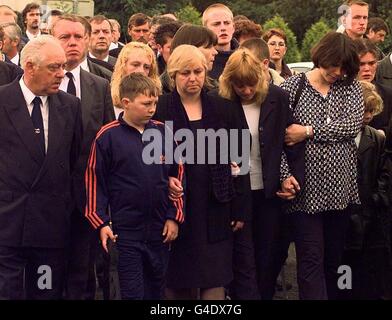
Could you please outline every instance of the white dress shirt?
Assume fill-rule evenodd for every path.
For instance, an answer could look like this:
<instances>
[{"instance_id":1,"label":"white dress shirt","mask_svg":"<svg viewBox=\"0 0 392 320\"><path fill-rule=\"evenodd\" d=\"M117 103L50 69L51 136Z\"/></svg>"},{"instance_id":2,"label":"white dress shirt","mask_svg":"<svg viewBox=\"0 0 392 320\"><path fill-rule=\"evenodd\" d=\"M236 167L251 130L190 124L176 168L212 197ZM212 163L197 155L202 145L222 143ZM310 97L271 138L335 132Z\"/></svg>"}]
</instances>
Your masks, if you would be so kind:
<instances>
[{"instance_id":1,"label":"white dress shirt","mask_svg":"<svg viewBox=\"0 0 392 320\"><path fill-rule=\"evenodd\" d=\"M27 36L29 40L31 40L41 35L41 31L40 31L35 35L31 33L27 30L26 31L26 36Z\"/></svg>"},{"instance_id":2,"label":"white dress shirt","mask_svg":"<svg viewBox=\"0 0 392 320\"><path fill-rule=\"evenodd\" d=\"M117 49L119 45L119 43L117 43L111 42L110 46L109 47L109 51L115 49Z\"/></svg>"},{"instance_id":3,"label":"white dress shirt","mask_svg":"<svg viewBox=\"0 0 392 320\"><path fill-rule=\"evenodd\" d=\"M88 72L90 72L89 66L88 65L88 61L87 57L80 63L80 67L84 70Z\"/></svg>"},{"instance_id":4,"label":"white dress shirt","mask_svg":"<svg viewBox=\"0 0 392 320\"><path fill-rule=\"evenodd\" d=\"M89 56L94 59L101 60L107 62L109 61L109 53L104 59L100 59L96 57L92 54L89 52Z\"/></svg>"},{"instance_id":5,"label":"white dress shirt","mask_svg":"<svg viewBox=\"0 0 392 320\"><path fill-rule=\"evenodd\" d=\"M18 53L11 59L10 60L11 62L16 65L19 65L19 53Z\"/></svg>"},{"instance_id":6,"label":"white dress shirt","mask_svg":"<svg viewBox=\"0 0 392 320\"><path fill-rule=\"evenodd\" d=\"M262 162L260 146L259 135L259 121L261 109L260 105L256 103L251 103L253 104L242 105L252 139L252 142L250 156L250 172L251 190L257 190L264 189L262 169Z\"/></svg>"},{"instance_id":7,"label":"white dress shirt","mask_svg":"<svg viewBox=\"0 0 392 320\"><path fill-rule=\"evenodd\" d=\"M115 119L118 120L119 118L120 113L124 111L124 110L125 109L121 108L114 106Z\"/></svg>"},{"instance_id":8,"label":"white dress shirt","mask_svg":"<svg viewBox=\"0 0 392 320\"><path fill-rule=\"evenodd\" d=\"M75 85L76 91L76 96L80 99L81 99L81 95L80 76L80 71L81 69L80 64L79 66L68 72L71 72L73 76L73 80ZM60 85L59 89L65 92L67 92L68 82L69 84L69 79L67 75L65 75Z\"/></svg>"},{"instance_id":9,"label":"white dress shirt","mask_svg":"<svg viewBox=\"0 0 392 320\"><path fill-rule=\"evenodd\" d=\"M43 121L44 132L45 148L45 152L47 152L48 144L48 128L49 110L49 106L48 97L46 96L39 96L39 99L40 97L42 102L41 105L41 110ZM24 82L24 77L22 77L19 82L26 103L30 116L31 116L33 108L33 101L36 96L26 85Z\"/></svg>"}]
</instances>

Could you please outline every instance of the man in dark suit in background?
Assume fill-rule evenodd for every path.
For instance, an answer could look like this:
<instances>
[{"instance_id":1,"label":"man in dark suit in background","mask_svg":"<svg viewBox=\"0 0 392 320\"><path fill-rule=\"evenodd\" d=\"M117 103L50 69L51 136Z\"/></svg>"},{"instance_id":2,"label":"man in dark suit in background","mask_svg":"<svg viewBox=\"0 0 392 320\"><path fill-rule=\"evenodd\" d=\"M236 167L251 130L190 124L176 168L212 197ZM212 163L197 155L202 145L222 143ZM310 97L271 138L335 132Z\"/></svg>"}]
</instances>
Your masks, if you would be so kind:
<instances>
[{"instance_id":1,"label":"man in dark suit in background","mask_svg":"<svg viewBox=\"0 0 392 320\"><path fill-rule=\"evenodd\" d=\"M103 63L100 65L107 66L112 72L117 59L109 55L109 47L112 40L112 27L110 21L106 17L101 15L98 15L91 18L89 22L92 30L90 39L89 50L89 55L92 60L97 63Z\"/></svg>"},{"instance_id":2,"label":"man in dark suit in background","mask_svg":"<svg viewBox=\"0 0 392 320\"><path fill-rule=\"evenodd\" d=\"M85 44L84 49L85 49L82 61L80 64L81 68L91 73L101 77L109 81L110 82L111 81L112 73L108 68L108 66L106 67L100 65L92 61L92 60L88 55L89 46L91 35L91 26L87 19L83 17L79 17L80 21L83 25L86 31Z\"/></svg>"},{"instance_id":3,"label":"man in dark suit in background","mask_svg":"<svg viewBox=\"0 0 392 320\"><path fill-rule=\"evenodd\" d=\"M0 97L8 97L0 101L0 125L2 132L0 136L0 181L0 299L61 299L65 267L66 248L68 244L71 219L71 176L79 155L82 130L80 100L58 89L64 74L65 54L60 45L50 36L41 36L30 41L21 53L21 62L24 69L24 76L7 85L0 87Z\"/></svg>"},{"instance_id":4,"label":"man in dark suit in background","mask_svg":"<svg viewBox=\"0 0 392 320\"><path fill-rule=\"evenodd\" d=\"M3 85L7 84L11 82L16 79L19 75L23 74L23 70L16 65L15 65L8 60L5 55L2 54L2 50L4 37L5 34L3 29L0 25L0 86ZM2 61L3 59L4 57L4 61Z\"/></svg>"},{"instance_id":5,"label":"man in dark suit in background","mask_svg":"<svg viewBox=\"0 0 392 320\"><path fill-rule=\"evenodd\" d=\"M19 67L13 64L8 63L0 61L0 86L10 83L15 80L18 76L23 74L23 70Z\"/></svg>"},{"instance_id":6,"label":"man in dark suit in background","mask_svg":"<svg viewBox=\"0 0 392 320\"><path fill-rule=\"evenodd\" d=\"M66 282L66 297L70 299L95 299L95 273L94 268L95 256L98 245L98 239L97 235L84 217L85 195L84 176L91 145L97 133L103 125L115 120L110 91L109 82L82 69L80 65L84 57L86 30L79 17L72 15L63 15L53 24L52 33L60 42L65 52L67 61L66 68L66 75L59 88L82 99L81 100L83 125L84 128L82 150L76 166L73 185L74 189L75 206L72 217L70 257Z\"/></svg>"},{"instance_id":7,"label":"man in dark suit in background","mask_svg":"<svg viewBox=\"0 0 392 320\"><path fill-rule=\"evenodd\" d=\"M21 37L22 35L20 27L15 23L5 23L0 25L4 31L4 35L2 51L13 64L20 66L20 57L19 53L22 48L21 41Z\"/></svg>"}]
</instances>

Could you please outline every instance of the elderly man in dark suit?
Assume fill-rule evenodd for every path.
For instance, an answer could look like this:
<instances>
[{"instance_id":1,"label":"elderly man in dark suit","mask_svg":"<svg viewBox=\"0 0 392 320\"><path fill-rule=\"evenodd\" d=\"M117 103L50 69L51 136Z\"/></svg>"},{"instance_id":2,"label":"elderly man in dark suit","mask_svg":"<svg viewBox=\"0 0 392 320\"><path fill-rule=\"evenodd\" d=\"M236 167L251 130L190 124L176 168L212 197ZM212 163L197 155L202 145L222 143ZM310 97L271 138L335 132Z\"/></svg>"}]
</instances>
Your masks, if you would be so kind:
<instances>
[{"instance_id":1,"label":"elderly man in dark suit","mask_svg":"<svg viewBox=\"0 0 392 320\"><path fill-rule=\"evenodd\" d=\"M64 74L65 54L60 45L50 36L41 36L32 40L26 45L21 54L21 61L24 71L24 76L7 85L0 87L0 126L2 132L0 136L0 207L0 299L61 299L65 269L66 248L68 243L71 220L71 175L79 157L82 129L80 102L77 98L58 90Z\"/></svg>"},{"instance_id":2,"label":"elderly man in dark suit","mask_svg":"<svg viewBox=\"0 0 392 320\"><path fill-rule=\"evenodd\" d=\"M74 176L74 192L75 206L72 218L72 225L70 255L68 274L66 282L66 297L72 299L94 299L95 291L94 258L98 243L98 239L84 217L85 199L84 175L91 145L97 133L102 126L114 120L114 113L108 81L82 69L80 65L84 57L86 30L79 17L72 15L64 15L59 17L52 27L52 33L59 41L65 52L67 61L66 68L66 74L60 86L61 89L81 99L82 115L84 134L81 155L77 163Z\"/></svg>"}]
</instances>

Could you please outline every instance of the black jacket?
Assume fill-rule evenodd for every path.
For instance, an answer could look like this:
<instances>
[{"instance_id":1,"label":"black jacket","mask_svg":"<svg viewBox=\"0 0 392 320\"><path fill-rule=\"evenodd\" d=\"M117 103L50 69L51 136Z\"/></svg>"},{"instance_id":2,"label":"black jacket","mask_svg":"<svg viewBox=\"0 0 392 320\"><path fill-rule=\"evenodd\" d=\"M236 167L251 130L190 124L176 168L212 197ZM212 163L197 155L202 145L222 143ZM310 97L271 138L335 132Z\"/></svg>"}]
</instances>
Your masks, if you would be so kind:
<instances>
[{"instance_id":1,"label":"black jacket","mask_svg":"<svg viewBox=\"0 0 392 320\"><path fill-rule=\"evenodd\" d=\"M8 63L1 61L0 62L0 86L3 85L8 84L15 80L19 76L23 74L23 70L19 67L16 65L12 63Z\"/></svg>"},{"instance_id":2,"label":"black jacket","mask_svg":"<svg viewBox=\"0 0 392 320\"><path fill-rule=\"evenodd\" d=\"M390 181L390 170L385 167L385 154L384 152L385 138L373 128L369 126L365 126L362 131L362 134L358 150L358 183L361 205L354 208L347 234L346 249L357 249L389 246L389 230L388 213L389 201L388 196Z\"/></svg>"},{"instance_id":3,"label":"black jacket","mask_svg":"<svg viewBox=\"0 0 392 320\"><path fill-rule=\"evenodd\" d=\"M305 143L303 142L290 147L286 146L284 142L285 130L288 126L294 123L291 110L289 107L288 94L281 88L271 84L266 98L262 104L259 121L259 134L260 148L262 159L262 164L264 191L267 198L272 198L276 196L276 192L280 189L280 167L282 152L286 153L291 174L294 176L301 186L304 184L305 152ZM238 99L235 104L236 110L236 116L241 122L242 129L248 129L247 120L240 101Z\"/></svg>"},{"instance_id":4,"label":"black jacket","mask_svg":"<svg viewBox=\"0 0 392 320\"><path fill-rule=\"evenodd\" d=\"M110 86L108 81L97 76L82 69L80 71L81 103L83 128L83 140L80 155L75 168L73 179L73 185L74 197L77 207L80 212L84 213L85 203L85 173L91 146L98 131L106 124L115 120L114 111L110 91Z\"/></svg>"},{"instance_id":5,"label":"black jacket","mask_svg":"<svg viewBox=\"0 0 392 320\"><path fill-rule=\"evenodd\" d=\"M249 193L241 189L238 193L235 185L247 185L239 181L243 178L232 178L231 173L230 166L221 164L213 165L209 164L210 170L210 176L212 188L211 193L211 198L217 211L209 223L209 234L217 241L230 237L231 233L230 225L224 225L220 222L229 220L243 221L247 220L251 215L249 203L244 197ZM206 95L203 89L202 97L203 101L203 114L202 119L204 127L215 129L221 128L228 129L235 129L239 127L236 124L231 102L218 96ZM174 131L187 125L187 117L180 114L185 113L182 106L178 106L178 93L175 91L169 94L160 96L154 118L160 121L173 121L174 125ZM173 95L177 96L173 102ZM185 175L186 173L186 162L185 164Z\"/></svg>"},{"instance_id":6,"label":"black jacket","mask_svg":"<svg viewBox=\"0 0 392 320\"><path fill-rule=\"evenodd\" d=\"M106 68L99 65L100 64L95 63L89 59L88 58L87 62L89 69L90 73L94 74L109 81L109 83L111 82L112 72Z\"/></svg>"},{"instance_id":7,"label":"black jacket","mask_svg":"<svg viewBox=\"0 0 392 320\"><path fill-rule=\"evenodd\" d=\"M221 75L228 60L231 55L239 46L239 44L236 39L232 39L231 42L231 46L230 51L218 51L218 53L215 57L215 60L213 64L213 67L209 74L210 77L215 80L219 80L220 75Z\"/></svg>"},{"instance_id":8,"label":"black jacket","mask_svg":"<svg viewBox=\"0 0 392 320\"><path fill-rule=\"evenodd\" d=\"M372 128L380 129L386 132L389 124L389 122L392 117L392 88L387 87L387 86L376 83L375 82L376 89L383 101L384 105L383 110L380 114L376 115L373 119L369 124Z\"/></svg>"},{"instance_id":9,"label":"black jacket","mask_svg":"<svg viewBox=\"0 0 392 320\"><path fill-rule=\"evenodd\" d=\"M0 167L0 246L21 247L63 248L68 244L69 238L71 210L71 175L80 151L82 128L80 100L75 97L61 91L54 95L48 97L50 113L48 127L48 146L46 156L40 150L29 113L18 80L14 80L11 84L0 87L0 97L9 97L0 101Z\"/></svg>"}]
</instances>

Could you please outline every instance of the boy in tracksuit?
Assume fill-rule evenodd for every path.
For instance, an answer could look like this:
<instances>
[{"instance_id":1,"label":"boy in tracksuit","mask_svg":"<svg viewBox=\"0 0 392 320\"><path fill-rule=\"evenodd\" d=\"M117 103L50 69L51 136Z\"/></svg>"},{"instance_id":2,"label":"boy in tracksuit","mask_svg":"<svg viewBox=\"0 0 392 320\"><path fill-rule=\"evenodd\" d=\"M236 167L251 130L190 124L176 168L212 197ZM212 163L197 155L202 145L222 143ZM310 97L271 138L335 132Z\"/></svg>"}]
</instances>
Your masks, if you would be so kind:
<instances>
[{"instance_id":1,"label":"boy in tracksuit","mask_svg":"<svg viewBox=\"0 0 392 320\"><path fill-rule=\"evenodd\" d=\"M122 299L162 299L168 256L168 243L176 239L178 232L178 224L184 221L181 198L175 201L169 200L168 193L168 180L170 175L182 179L183 169L181 164L165 164L165 125L151 120L155 110L159 89L152 80L141 74L136 73L125 77L120 84L120 96L124 111L117 120L103 127L98 133L92 146L86 172L87 205L85 214L94 228L99 229L103 248L107 251L107 240L115 241L118 251L118 272ZM143 131L153 129L160 134L160 141L153 141L160 143L162 147L157 161L150 164L148 157L150 152L144 154L143 150L149 144L142 140ZM111 217L107 214L110 207ZM108 223L112 223L113 231Z\"/></svg>"}]
</instances>

